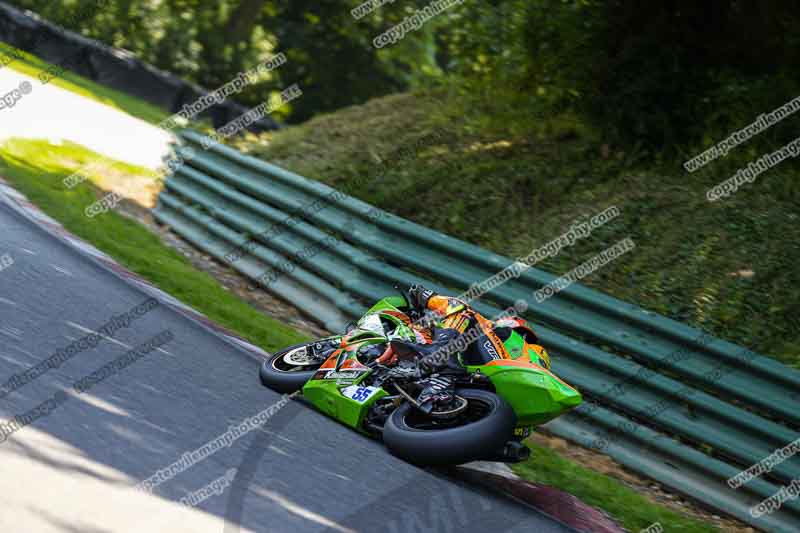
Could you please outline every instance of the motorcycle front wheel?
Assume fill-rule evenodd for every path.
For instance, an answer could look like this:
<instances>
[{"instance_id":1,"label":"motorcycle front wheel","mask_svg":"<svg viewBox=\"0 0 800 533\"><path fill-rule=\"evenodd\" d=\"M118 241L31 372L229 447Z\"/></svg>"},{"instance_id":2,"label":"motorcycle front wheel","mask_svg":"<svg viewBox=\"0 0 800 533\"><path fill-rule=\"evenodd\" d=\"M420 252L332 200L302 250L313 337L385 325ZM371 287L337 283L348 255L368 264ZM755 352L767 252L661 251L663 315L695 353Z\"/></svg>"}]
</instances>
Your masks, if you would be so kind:
<instances>
[{"instance_id":1,"label":"motorcycle front wheel","mask_svg":"<svg viewBox=\"0 0 800 533\"><path fill-rule=\"evenodd\" d=\"M467 408L454 417L445 419L427 416L408 403L404 403L389 416L383 428L383 440L391 453L409 462L421 465L453 465L484 459L503 447L512 436L516 421L516 417L510 405L495 393L477 389L456 389L455 394L467 401Z\"/></svg>"},{"instance_id":2,"label":"motorcycle front wheel","mask_svg":"<svg viewBox=\"0 0 800 533\"><path fill-rule=\"evenodd\" d=\"M259 372L261 383L265 386L279 393L292 393L301 389L305 384L317 371L323 362L315 359L310 352L310 342L294 345L273 354L262 363Z\"/></svg>"}]
</instances>

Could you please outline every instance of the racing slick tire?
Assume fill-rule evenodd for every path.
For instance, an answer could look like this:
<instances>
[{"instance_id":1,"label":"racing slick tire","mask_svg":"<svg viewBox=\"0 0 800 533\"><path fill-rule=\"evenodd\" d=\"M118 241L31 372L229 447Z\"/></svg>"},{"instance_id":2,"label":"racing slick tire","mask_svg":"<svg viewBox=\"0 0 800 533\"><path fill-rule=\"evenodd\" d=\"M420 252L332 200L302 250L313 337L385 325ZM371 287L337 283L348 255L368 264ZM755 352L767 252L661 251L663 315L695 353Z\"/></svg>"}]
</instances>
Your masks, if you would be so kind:
<instances>
[{"instance_id":1,"label":"racing slick tire","mask_svg":"<svg viewBox=\"0 0 800 533\"><path fill-rule=\"evenodd\" d=\"M445 424L439 427L409 403L404 403L389 416L383 428L383 440L391 453L409 462L420 465L454 465L482 459L501 449L512 437L516 421L516 417L510 405L495 393L478 389L456 389L455 394L467 400L468 407L461 423L454 422L449 426Z\"/></svg>"},{"instance_id":2,"label":"racing slick tire","mask_svg":"<svg viewBox=\"0 0 800 533\"><path fill-rule=\"evenodd\" d=\"M279 393L292 393L301 390L307 381L311 379L318 369L321 363L310 365L308 370L304 370L302 365L293 365L288 362L286 357L298 352L302 348L306 347L311 343L304 343L291 346L273 354L260 365L259 376L262 384L267 387Z\"/></svg>"}]
</instances>

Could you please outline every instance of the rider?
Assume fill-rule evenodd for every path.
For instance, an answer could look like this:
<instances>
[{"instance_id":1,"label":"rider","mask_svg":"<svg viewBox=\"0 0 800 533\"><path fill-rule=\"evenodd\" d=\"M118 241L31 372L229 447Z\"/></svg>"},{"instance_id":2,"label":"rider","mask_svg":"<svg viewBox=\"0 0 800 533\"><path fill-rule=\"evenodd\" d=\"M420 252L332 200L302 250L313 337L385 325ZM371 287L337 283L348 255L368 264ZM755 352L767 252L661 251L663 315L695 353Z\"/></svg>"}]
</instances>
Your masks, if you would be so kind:
<instances>
[{"instance_id":1,"label":"rider","mask_svg":"<svg viewBox=\"0 0 800 533\"><path fill-rule=\"evenodd\" d=\"M429 412L435 405L447 406L454 396L455 378L467 374L458 357L459 352L464 364L484 364L494 359L500 359L505 350L503 343L515 328L520 328L532 348L536 351L543 366L549 368L549 358L546 352L538 343L537 337L520 319L506 318L493 322L486 319L460 299L439 295L421 285L412 285L404 294L410 309L409 314L418 326L426 329L430 326L429 335L423 335L433 339L428 343L413 343L393 341L379 359L379 363L392 364L404 355L416 357L422 376L428 376L421 383L424 387L417 401ZM458 338L469 332L463 343L458 342ZM463 344L460 351L452 347Z\"/></svg>"}]
</instances>

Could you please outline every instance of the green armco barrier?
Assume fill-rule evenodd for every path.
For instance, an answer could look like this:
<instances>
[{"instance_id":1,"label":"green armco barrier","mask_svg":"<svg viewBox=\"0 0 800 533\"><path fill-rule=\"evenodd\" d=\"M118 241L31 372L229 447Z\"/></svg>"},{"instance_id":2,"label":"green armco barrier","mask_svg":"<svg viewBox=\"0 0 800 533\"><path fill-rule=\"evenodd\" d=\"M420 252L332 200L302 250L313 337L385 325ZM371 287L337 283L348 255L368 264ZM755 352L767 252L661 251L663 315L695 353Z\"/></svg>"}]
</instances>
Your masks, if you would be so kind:
<instances>
[{"instance_id":1,"label":"green armco barrier","mask_svg":"<svg viewBox=\"0 0 800 533\"><path fill-rule=\"evenodd\" d=\"M531 294L557 277L533 267L472 303L489 317L522 298L531 304L525 316L533 320L544 345L554 354L555 371L581 390L588 401L574 412L545 426L553 433L607 453L621 463L691 497L767 531L796 531L800 518L799 501L786 502L780 510L755 520L747 510L800 475L800 457L793 457L734 491L724 481L800 437L800 372L679 323L576 284L538 305ZM421 282L441 292L456 294L502 270L511 260L397 217L326 186L220 145L203 152L197 132L181 133L194 148L194 156L168 180L153 215L192 243L322 321L327 329L336 331L365 310L364 305L392 292L393 285ZM225 257L239 248L243 255L231 262ZM289 219L277 235L273 226ZM189 157L187 149L178 147L177 152ZM543 237L543 243L559 236Z\"/></svg>"},{"instance_id":2,"label":"green armco barrier","mask_svg":"<svg viewBox=\"0 0 800 533\"><path fill-rule=\"evenodd\" d=\"M741 348L719 339L701 344L702 332L575 284L555 297L531 308L531 316L537 320L590 337L598 343L609 344L649 364L658 364L702 386L710 386L742 401L774 412L796 425L800 425L800 411L797 407L800 373L785 371L786 367L768 358L758 357L748 364L748 373L732 373L715 383L709 383L708 374L722 359L741 365L735 355ZM220 179L230 179L235 186L250 194L288 210L298 209L324 198L331 206L308 217L316 223L333 230L356 217L361 217L351 233L352 239L365 248L463 290L476 281L482 281L509 264L511 260L391 215L324 185L239 153L225 146L216 145L209 154L202 154L191 163ZM487 293L483 298L508 306L521 297L532 300L531 293L557 277L531 268L517 280L511 281ZM367 228L383 229L388 226L393 229L397 227L412 228L419 232L419 239L402 239L400 234L388 235ZM613 302L613 312L597 311L596 302ZM462 256L469 253L482 260L453 262L453 255ZM377 211L382 215L366 223L362 221L366 214ZM575 298L575 292L592 296L586 304ZM202 136L188 131L186 138L197 142ZM681 362L670 362L669 357L675 353L682 354ZM384 245L387 237L394 243L389 250ZM541 283L529 283L533 276L541 277ZM268 187L262 180L268 174L272 179ZM420 246L418 241L427 235L426 246ZM624 319L619 316L623 309L628 310ZM643 330L649 333L645 336L639 335ZM636 317L637 322L631 323L631 317Z\"/></svg>"},{"instance_id":3,"label":"green armco barrier","mask_svg":"<svg viewBox=\"0 0 800 533\"><path fill-rule=\"evenodd\" d=\"M765 531L785 533L796 532L798 512L796 505L788 512L777 512L755 520L749 513L749 508L775 493L776 486L759 478L736 491L720 489L727 479L737 474L740 469L687 446L682 446L652 429L645 427L638 431L625 433L621 438L609 444L605 452L621 464L634 471L643 473L666 486L675 488L713 508L722 510L746 523L753 525ZM626 423L625 419L612 412L600 408L601 414L599 418L605 426L594 421L579 420L569 415L548 424L548 430L563 438L590 447L600 430Z\"/></svg>"},{"instance_id":4,"label":"green armco barrier","mask_svg":"<svg viewBox=\"0 0 800 533\"><path fill-rule=\"evenodd\" d=\"M154 214L159 221L166 224L189 241L219 260L224 260L224 256L230 247L228 242L211 234L210 228L219 229L210 218L203 219L203 215L186 206L181 206L178 201L163 193L159 201L163 203ZM339 311L340 301L348 300L345 293L338 293L332 288L320 283L315 283L316 291L310 291L307 287L296 287L285 279L270 286L271 291L287 300L295 302L300 308L312 308L318 311L326 328L341 328L350 318ZM263 264L259 265L246 257L235 264L235 268L248 277L255 280L264 272ZM330 300L321 297L326 294L337 299L337 305L329 304ZM188 213L189 217L182 216L181 213Z\"/></svg>"}]
</instances>

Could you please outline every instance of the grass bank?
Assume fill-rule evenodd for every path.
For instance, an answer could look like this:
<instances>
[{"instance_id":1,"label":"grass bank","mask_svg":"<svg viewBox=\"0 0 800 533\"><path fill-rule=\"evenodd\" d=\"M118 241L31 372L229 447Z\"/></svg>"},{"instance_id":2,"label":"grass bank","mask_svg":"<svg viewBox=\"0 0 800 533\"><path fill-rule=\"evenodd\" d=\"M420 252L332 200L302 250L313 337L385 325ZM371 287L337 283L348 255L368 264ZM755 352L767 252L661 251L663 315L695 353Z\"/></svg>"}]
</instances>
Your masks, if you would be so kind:
<instances>
[{"instance_id":1,"label":"grass bank","mask_svg":"<svg viewBox=\"0 0 800 533\"><path fill-rule=\"evenodd\" d=\"M342 188L365 176L376 176L366 186L355 190L354 195L394 213L507 256L521 256L563 233L572 223L616 204L623 214L581 242L536 266L552 273L564 274L625 237L633 238L637 249L584 279L582 283L800 368L800 178L800 173L789 160L722 201L711 203L705 198L708 188L722 182L759 153L754 146L739 147L738 152L689 176L680 162L647 158L635 147L614 147L603 143L603 134L568 112L542 115L504 103L505 99L443 92L394 95L317 117L302 125L237 142L240 149L298 173Z\"/></svg>"}]
</instances>

